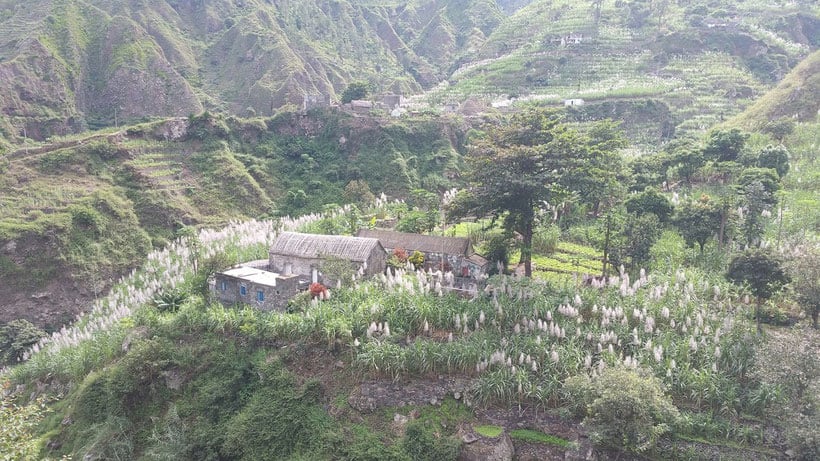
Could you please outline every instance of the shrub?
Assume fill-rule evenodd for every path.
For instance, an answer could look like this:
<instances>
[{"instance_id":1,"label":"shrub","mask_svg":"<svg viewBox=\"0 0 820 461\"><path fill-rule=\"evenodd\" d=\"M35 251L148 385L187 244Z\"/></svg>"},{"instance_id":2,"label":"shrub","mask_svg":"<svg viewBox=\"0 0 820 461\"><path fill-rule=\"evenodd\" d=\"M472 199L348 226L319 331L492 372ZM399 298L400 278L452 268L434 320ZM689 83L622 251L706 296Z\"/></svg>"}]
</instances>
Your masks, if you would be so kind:
<instances>
[{"instance_id":1,"label":"shrub","mask_svg":"<svg viewBox=\"0 0 820 461\"><path fill-rule=\"evenodd\" d=\"M25 405L19 406L13 403L10 397L4 394L0 399L0 458L5 459L35 459L39 441L35 436L37 426L49 411L46 399L42 397ZM5 382L0 389L5 393L7 384Z\"/></svg>"},{"instance_id":2,"label":"shrub","mask_svg":"<svg viewBox=\"0 0 820 461\"><path fill-rule=\"evenodd\" d=\"M421 268L421 267L424 262L425 258L424 259L424 254L417 250L412 253L412 255L407 260L417 268Z\"/></svg>"},{"instance_id":3,"label":"shrub","mask_svg":"<svg viewBox=\"0 0 820 461\"><path fill-rule=\"evenodd\" d=\"M403 446L405 451L413 461L438 461L455 460L459 454L460 448L460 441L454 437L440 436L432 431L423 421L416 420L407 425Z\"/></svg>"},{"instance_id":4,"label":"shrub","mask_svg":"<svg viewBox=\"0 0 820 461\"><path fill-rule=\"evenodd\" d=\"M539 254L550 254L554 252L558 244L561 232L559 227L555 225L550 225L550 226L539 228L534 232L532 246L533 244L533 251Z\"/></svg>"},{"instance_id":5,"label":"shrub","mask_svg":"<svg viewBox=\"0 0 820 461\"><path fill-rule=\"evenodd\" d=\"M22 359L24 353L46 335L44 331L34 325L30 322L24 319L17 319L11 321L4 325L0 326L0 365L8 364L12 364Z\"/></svg>"},{"instance_id":6,"label":"shrub","mask_svg":"<svg viewBox=\"0 0 820 461\"><path fill-rule=\"evenodd\" d=\"M164 292L154 297L152 301L153 305L161 312L176 312L187 300L189 296L187 292L177 289L173 289Z\"/></svg>"},{"instance_id":7,"label":"shrub","mask_svg":"<svg viewBox=\"0 0 820 461\"><path fill-rule=\"evenodd\" d=\"M317 282L313 282L309 287L309 291L312 298L320 298L326 294L328 290L325 286Z\"/></svg>"},{"instance_id":8,"label":"shrub","mask_svg":"<svg viewBox=\"0 0 820 461\"><path fill-rule=\"evenodd\" d=\"M408 255L406 251L402 248L395 248L392 253L388 258L387 262L390 267L395 268L404 268L408 260Z\"/></svg>"},{"instance_id":9,"label":"shrub","mask_svg":"<svg viewBox=\"0 0 820 461\"><path fill-rule=\"evenodd\" d=\"M250 399L248 403L226 426L226 439L223 448L225 454L231 459L245 460L286 459L292 455L306 455L305 459L326 459L323 455L324 435L331 427L331 420L316 400L314 393L294 389L293 384L287 385L287 379L277 379L283 383L271 383L269 387L256 392Z\"/></svg>"},{"instance_id":10,"label":"shrub","mask_svg":"<svg viewBox=\"0 0 820 461\"><path fill-rule=\"evenodd\" d=\"M664 394L661 384L657 378L621 368L607 368L597 379L572 378L565 383L565 393L586 404L583 412L585 416L583 424L589 431L591 440L597 445L608 448L623 449L633 452L644 452L653 448L660 436L669 431L669 425L675 421L680 414L668 396Z\"/></svg>"}]
</instances>

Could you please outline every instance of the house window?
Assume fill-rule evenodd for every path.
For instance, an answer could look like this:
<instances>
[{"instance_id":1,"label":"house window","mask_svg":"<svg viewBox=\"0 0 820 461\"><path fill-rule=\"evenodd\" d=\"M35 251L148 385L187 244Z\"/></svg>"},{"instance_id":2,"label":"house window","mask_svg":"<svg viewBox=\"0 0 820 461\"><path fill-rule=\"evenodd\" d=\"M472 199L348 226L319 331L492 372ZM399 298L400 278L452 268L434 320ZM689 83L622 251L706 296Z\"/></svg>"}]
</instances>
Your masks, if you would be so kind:
<instances>
[{"instance_id":1,"label":"house window","mask_svg":"<svg viewBox=\"0 0 820 461\"><path fill-rule=\"evenodd\" d=\"M262 302L264 301L264 292L261 290L257 290L256 297L257 301Z\"/></svg>"},{"instance_id":2,"label":"house window","mask_svg":"<svg viewBox=\"0 0 820 461\"><path fill-rule=\"evenodd\" d=\"M221 291L226 291L227 289L227 282L225 281L221 281L220 287Z\"/></svg>"},{"instance_id":3,"label":"house window","mask_svg":"<svg viewBox=\"0 0 820 461\"><path fill-rule=\"evenodd\" d=\"M240 295L242 296L246 296L247 294L247 290L245 286L243 285L241 286L240 287Z\"/></svg>"}]
</instances>

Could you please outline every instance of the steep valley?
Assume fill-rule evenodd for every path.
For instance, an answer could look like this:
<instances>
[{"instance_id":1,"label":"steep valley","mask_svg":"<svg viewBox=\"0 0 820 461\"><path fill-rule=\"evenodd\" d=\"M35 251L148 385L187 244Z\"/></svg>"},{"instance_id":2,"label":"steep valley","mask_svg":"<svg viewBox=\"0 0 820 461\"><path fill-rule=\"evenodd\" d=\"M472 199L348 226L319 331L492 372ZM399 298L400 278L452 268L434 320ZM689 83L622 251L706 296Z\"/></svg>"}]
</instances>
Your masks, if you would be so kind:
<instances>
[{"instance_id":1,"label":"steep valley","mask_svg":"<svg viewBox=\"0 0 820 461\"><path fill-rule=\"evenodd\" d=\"M410 460L812 460L820 458L820 162L820 5L814 0L593 0L0 0L0 459L245 460L273 459ZM382 252L386 269L368 279L364 268L321 253L321 274L338 274L338 283L312 284L272 312L250 302L232 305L218 297L214 274L242 262L265 260L281 231L349 236L364 228L459 238L485 271L458 288L446 263L416 271L430 257L400 247Z\"/></svg>"}]
</instances>

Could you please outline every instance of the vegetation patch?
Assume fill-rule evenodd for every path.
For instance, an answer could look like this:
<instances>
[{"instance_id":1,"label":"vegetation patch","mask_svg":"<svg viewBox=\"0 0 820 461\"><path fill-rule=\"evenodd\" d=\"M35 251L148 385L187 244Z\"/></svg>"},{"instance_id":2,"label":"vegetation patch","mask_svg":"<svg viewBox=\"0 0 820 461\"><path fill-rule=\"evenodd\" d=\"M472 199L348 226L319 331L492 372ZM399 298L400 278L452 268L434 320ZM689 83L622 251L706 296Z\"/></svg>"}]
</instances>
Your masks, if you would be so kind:
<instances>
[{"instance_id":1,"label":"vegetation patch","mask_svg":"<svg viewBox=\"0 0 820 461\"><path fill-rule=\"evenodd\" d=\"M473 429L476 433L484 437L488 437L493 438L500 436L503 432L503 428L501 426L489 425L482 425L478 426L474 426Z\"/></svg>"},{"instance_id":2,"label":"vegetation patch","mask_svg":"<svg viewBox=\"0 0 820 461\"><path fill-rule=\"evenodd\" d=\"M568 448L573 446L573 442L556 436L539 431L530 429L516 429L511 431L510 432L510 437L515 440L519 440L530 443L540 443L552 445L564 448Z\"/></svg>"}]
</instances>

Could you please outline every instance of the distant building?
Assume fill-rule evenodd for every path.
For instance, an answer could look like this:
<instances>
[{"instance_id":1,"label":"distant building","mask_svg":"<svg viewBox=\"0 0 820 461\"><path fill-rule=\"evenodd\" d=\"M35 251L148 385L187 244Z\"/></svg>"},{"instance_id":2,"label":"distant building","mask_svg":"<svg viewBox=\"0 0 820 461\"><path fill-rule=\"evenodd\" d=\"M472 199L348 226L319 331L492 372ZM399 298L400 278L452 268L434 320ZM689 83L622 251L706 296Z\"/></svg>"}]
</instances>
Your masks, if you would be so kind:
<instances>
[{"instance_id":1,"label":"distant building","mask_svg":"<svg viewBox=\"0 0 820 461\"><path fill-rule=\"evenodd\" d=\"M566 45L569 44L580 44L584 41L584 36L581 34L575 34L573 33L563 38L562 44Z\"/></svg>"},{"instance_id":2,"label":"distant building","mask_svg":"<svg viewBox=\"0 0 820 461\"><path fill-rule=\"evenodd\" d=\"M458 112L460 106L458 102L445 102L441 109L444 113L454 113Z\"/></svg>"},{"instance_id":3,"label":"distant building","mask_svg":"<svg viewBox=\"0 0 820 461\"><path fill-rule=\"evenodd\" d=\"M331 102L330 95L322 94L304 94L303 99L302 110L306 112L307 111L312 109L321 108L326 108L331 106Z\"/></svg>"},{"instance_id":4,"label":"distant building","mask_svg":"<svg viewBox=\"0 0 820 461\"><path fill-rule=\"evenodd\" d=\"M404 249L410 255L415 251L421 252L424 256L423 269L427 269L453 272L456 277L478 279L485 275L489 268L489 263L485 258L475 253L468 238L425 235L384 230L359 229L357 236L377 239L389 253L398 248Z\"/></svg>"},{"instance_id":5,"label":"distant building","mask_svg":"<svg viewBox=\"0 0 820 461\"><path fill-rule=\"evenodd\" d=\"M350 103L350 107L354 112L361 113L369 113L373 108L373 103L368 100L352 100Z\"/></svg>"},{"instance_id":6,"label":"distant building","mask_svg":"<svg viewBox=\"0 0 820 461\"><path fill-rule=\"evenodd\" d=\"M381 102L387 109L391 111L402 106L404 103L404 96L397 94L386 94L382 96Z\"/></svg>"},{"instance_id":7,"label":"distant building","mask_svg":"<svg viewBox=\"0 0 820 461\"><path fill-rule=\"evenodd\" d=\"M585 101L582 99L565 99L564 102L564 106L569 107L580 106L584 105Z\"/></svg>"}]
</instances>

